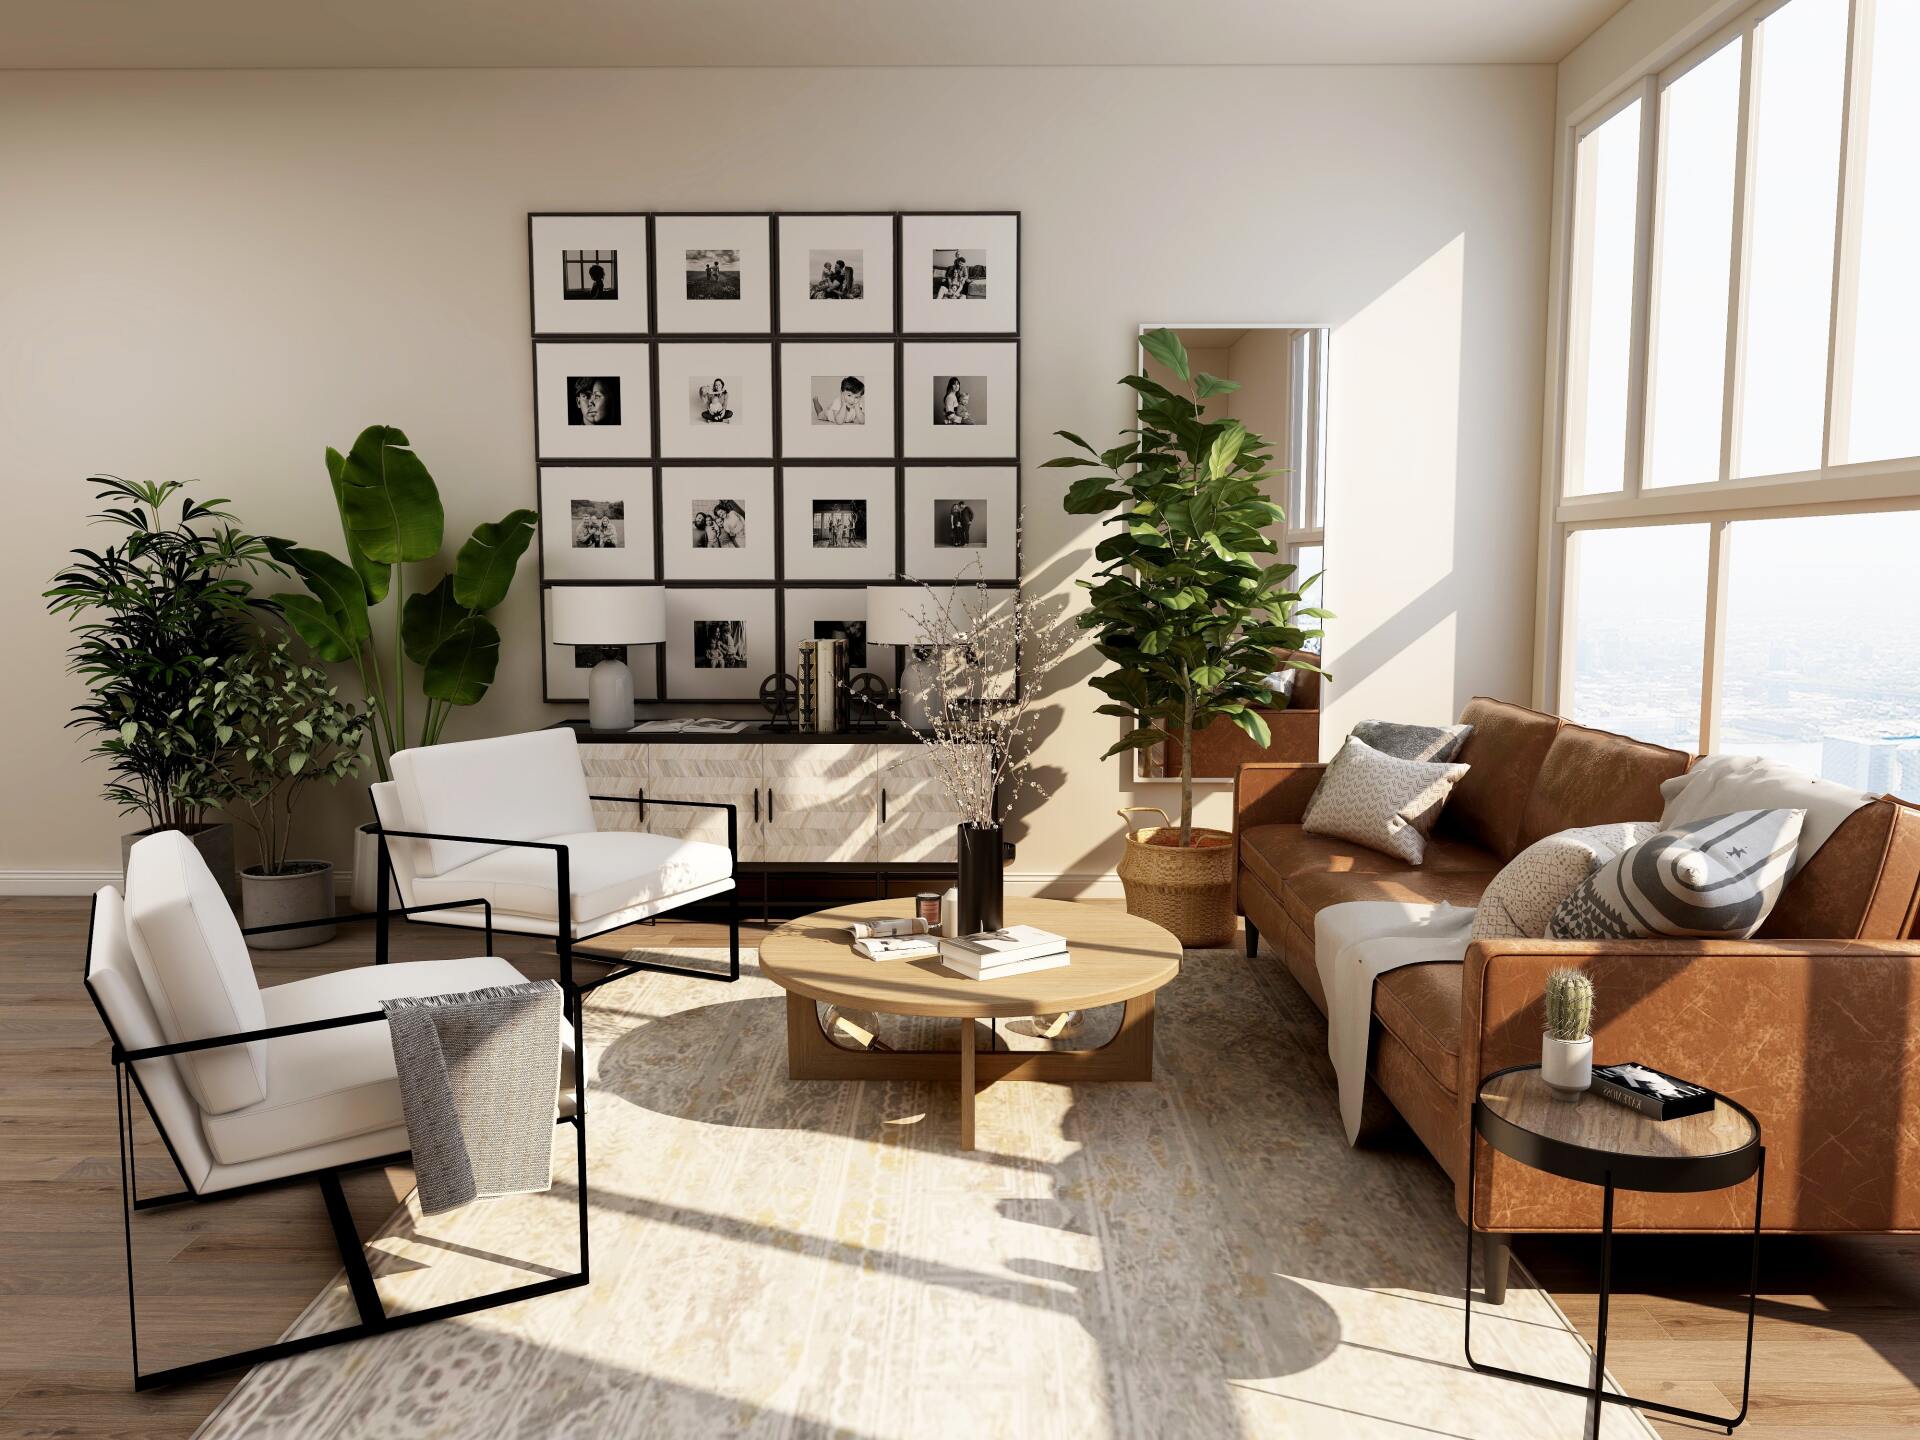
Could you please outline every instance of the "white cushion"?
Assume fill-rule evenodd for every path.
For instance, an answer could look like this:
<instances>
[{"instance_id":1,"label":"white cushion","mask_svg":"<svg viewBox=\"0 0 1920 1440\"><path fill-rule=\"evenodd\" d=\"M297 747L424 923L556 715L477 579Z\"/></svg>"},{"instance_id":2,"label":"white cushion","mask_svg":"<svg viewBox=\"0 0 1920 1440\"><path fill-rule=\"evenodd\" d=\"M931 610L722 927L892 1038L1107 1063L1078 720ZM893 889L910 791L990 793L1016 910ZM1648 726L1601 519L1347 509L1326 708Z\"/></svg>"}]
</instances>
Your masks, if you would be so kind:
<instances>
[{"instance_id":1,"label":"white cushion","mask_svg":"<svg viewBox=\"0 0 1920 1440\"><path fill-rule=\"evenodd\" d=\"M1598 868L1655 833L1660 827L1653 821L1632 821L1569 829L1542 838L1520 852L1498 872L1481 896L1472 929L1472 938L1543 938L1556 908Z\"/></svg>"},{"instance_id":2,"label":"white cushion","mask_svg":"<svg viewBox=\"0 0 1920 1440\"><path fill-rule=\"evenodd\" d=\"M562 729L416 748L395 753L390 763L409 829L503 839L539 839L594 829L594 817L578 745L571 731ZM495 846L436 840L422 844L415 859L416 871L423 877L443 873L490 853Z\"/></svg>"},{"instance_id":3,"label":"white cushion","mask_svg":"<svg viewBox=\"0 0 1920 1440\"><path fill-rule=\"evenodd\" d=\"M228 1166L405 1125L388 1027L381 1021L271 1040L271 1084L264 1100L246 1109L202 1116L202 1128L216 1161ZM268 1025L277 1026L378 1009L383 998L443 994L523 982L525 977L503 958L481 957L368 966L325 974L262 991ZM571 1092L571 1025L562 1022L562 1090Z\"/></svg>"},{"instance_id":4,"label":"white cushion","mask_svg":"<svg viewBox=\"0 0 1920 1440\"><path fill-rule=\"evenodd\" d=\"M572 919L578 925L632 906L657 905L675 896L731 877L731 854L723 845L631 831L588 831L546 837L568 848ZM414 888L420 904L485 898L501 911L557 921L556 858L551 851L503 847L441 875L415 878Z\"/></svg>"},{"instance_id":5,"label":"white cushion","mask_svg":"<svg viewBox=\"0 0 1920 1440\"><path fill-rule=\"evenodd\" d=\"M1469 771L1466 764L1418 762L1387 755L1350 735L1327 768L1304 810L1302 830L1349 840L1389 853L1418 866L1423 860L1425 838L1455 783Z\"/></svg>"},{"instance_id":6,"label":"white cushion","mask_svg":"<svg viewBox=\"0 0 1920 1440\"><path fill-rule=\"evenodd\" d=\"M1792 869L1794 873L1807 863L1845 819L1874 798L1865 792L1816 777L1778 761L1756 756L1714 754L1700 758L1688 772L1661 783L1664 807L1658 828L1664 829L1715 816L1764 809L1799 809L1805 812Z\"/></svg>"},{"instance_id":7,"label":"white cushion","mask_svg":"<svg viewBox=\"0 0 1920 1440\"><path fill-rule=\"evenodd\" d=\"M126 905L129 939L147 997L167 1042L174 1043L263 1028L265 1012L244 937L223 893L192 843L179 831L163 831L135 842L128 859ZM177 1056L179 1071L201 1110L220 1113L259 1103L268 1092L268 1060L261 1042Z\"/></svg>"}]
</instances>

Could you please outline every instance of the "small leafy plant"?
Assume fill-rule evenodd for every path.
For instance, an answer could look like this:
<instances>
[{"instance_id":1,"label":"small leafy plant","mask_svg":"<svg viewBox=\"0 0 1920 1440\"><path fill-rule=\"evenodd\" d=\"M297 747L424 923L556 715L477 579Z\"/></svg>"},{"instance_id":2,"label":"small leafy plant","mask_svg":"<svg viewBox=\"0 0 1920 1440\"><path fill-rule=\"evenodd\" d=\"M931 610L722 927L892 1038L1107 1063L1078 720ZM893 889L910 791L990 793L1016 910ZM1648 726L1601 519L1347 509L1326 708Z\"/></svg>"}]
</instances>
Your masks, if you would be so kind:
<instances>
[{"instance_id":1,"label":"small leafy plant","mask_svg":"<svg viewBox=\"0 0 1920 1440\"><path fill-rule=\"evenodd\" d=\"M294 658L289 640L281 636L229 661L222 676L211 684L200 707L228 756L227 789L247 810L246 822L258 841L262 872L271 876L289 872L288 854L296 803L309 783L335 783L356 773L362 762L360 749L370 718L341 698L323 670Z\"/></svg>"},{"instance_id":2,"label":"small leafy plant","mask_svg":"<svg viewBox=\"0 0 1920 1440\"><path fill-rule=\"evenodd\" d=\"M1577 1042L1589 1036L1594 1002L1594 987L1589 977L1581 971L1563 968L1551 972L1547 978L1545 990L1546 1032L1551 1038L1565 1042Z\"/></svg>"}]
</instances>

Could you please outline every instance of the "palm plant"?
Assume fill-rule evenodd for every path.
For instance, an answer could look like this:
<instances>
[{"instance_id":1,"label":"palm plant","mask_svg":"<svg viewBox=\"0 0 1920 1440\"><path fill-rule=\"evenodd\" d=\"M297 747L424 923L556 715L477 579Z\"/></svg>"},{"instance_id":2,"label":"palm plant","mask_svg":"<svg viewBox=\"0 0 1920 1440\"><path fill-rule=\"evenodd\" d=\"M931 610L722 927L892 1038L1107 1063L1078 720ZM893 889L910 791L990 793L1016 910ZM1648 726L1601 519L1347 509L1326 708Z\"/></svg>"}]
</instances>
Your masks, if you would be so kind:
<instances>
[{"instance_id":1,"label":"palm plant","mask_svg":"<svg viewBox=\"0 0 1920 1440\"><path fill-rule=\"evenodd\" d=\"M1099 452L1071 431L1055 432L1091 457L1068 456L1048 461L1047 466L1098 470L1070 485L1063 504L1070 514L1105 515L1116 528L1094 550L1102 567L1086 586L1092 602L1076 623L1096 633L1095 649L1115 667L1089 682L1111 700L1097 712L1131 719L1134 727L1105 753L1109 756L1191 733L1223 716L1264 748L1271 737L1259 710L1277 705L1267 678L1275 670L1276 651L1296 651L1323 632L1296 626L1295 618L1320 619L1330 612L1299 604L1318 576L1295 585L1295 565L1259 561L1279 548L1265 530L1286 518L1263 491L1276 472L1269 469L1268 441L1232 418L1208 418L1202 401L1239 389L1236 382L1193 372L1178 335L1164 328L1142 337L1142 347L1188 387L1184 396L1141 374L1122 377L1139 395L1139 422L1117 446ZM1182 744L1179 845L1192 845L1192 744ZM1285 665L1318 672L1316 664L1294 655Z\"/></svg>"},{"instance_id":2,"label":"palm plant","mask_svg":"<svg viewBox=\"0 0 1920 1440\"><path fill-rule=\"evenodd\" d=\"M96 498L109 504L91 519L123 528L124 538L101 549L77 548L44 595L51 613L73 618L76 640L69 650L68 670L86 680L90 692L66 724L95 737L90 753L108 761L111 777L104 794L124 813L141 813L149 829L199 826L229 795L223 762L224 745L202 701L223 665L248 646L247 622L275 606L252 595L249 574L279 570L262 540L238 529L224 499L196 502L181 482L144 483L96 474ZM164 513L178 494L180 507L171 522Z\"/></svg>"},{"instance_id":3,"label":"palm plant","mask_svg":"<svg viewBox=\"0 0 1920 1440\"><path fill-rule=\"evenodd\" d=\"M407 595L388 627L383 648L371 610L404 585L406 565L435 561L442 543L445 515L436 484L404 433L392 426L370 426L362 432L346 455L328 447L325 458L342 527L347 559L276 537L267 542L272 554L298 573L311 593L276 596L287 620L318 659L355 664L368 700L376 768L382 781L390 778L388 758L408 743L409 662L416 666L423 703L416 732L419 746L437 742L454 707L473 705L486 695L496 673L501 635L486 615L506 597L518 562L531 540L537 516L531 509L515 509L498 522L478 525L456 554L453 569L430 588Z\"/></svg>"}]
</instances>

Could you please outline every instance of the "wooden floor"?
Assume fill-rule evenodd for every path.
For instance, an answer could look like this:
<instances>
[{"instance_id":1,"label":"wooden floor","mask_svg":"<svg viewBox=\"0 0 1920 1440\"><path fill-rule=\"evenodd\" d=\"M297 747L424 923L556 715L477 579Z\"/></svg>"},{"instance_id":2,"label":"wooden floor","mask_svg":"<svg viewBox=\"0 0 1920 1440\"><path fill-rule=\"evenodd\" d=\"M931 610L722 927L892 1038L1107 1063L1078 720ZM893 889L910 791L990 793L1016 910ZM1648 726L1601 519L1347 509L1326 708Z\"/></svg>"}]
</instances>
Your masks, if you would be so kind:
<instances>
[{"instance_id":1,"label":"wooden floor","mask_svg":"<svg viewBox=\"0 0 1920 1440\"><path fill-rule=\"evenodd\" d=\"M0 897L0 1135L0 1436L188 1436L232 1384L226 1379L137 1396L130 1389L125 1279L111 1070L102 1028L80 983L87 902ZM1752 1418L1739 1434L1758 1440L1830 1440L1920 1434L1920 1238L1889 1237L1858 1240L1778 1239L1766 1242ZM142 1361L150 1369L274 1339L338 1268L319 1194L299 1188L247 1197L206 1211L192 1206L141 1215L139 1228ZM1742 1241L1639 1239L1618 1246L1609 1356L1613 1372L1630 1391L1703 1410L1737 1404L1744 1321ZM1591 1336L1597 1247L1587 1240L1525 1240L1518 1251L1575 1322ZM327 947L255 958L263 983L279 983L366 956L363 939L347 934ZM409 1172L362 1172L348 1190L362 1233L372 1232L411 1185ZM472 939L457 932L403 926L394 958L420 959L472 952ZM637 944L724 944L721 927L670 921L638 932ZM142 1118L139 1175L143 1192L178 1184ZM553 973L537 944L502 936L496 948L534 977ZM1687 1424L1660 1425L1669 1437L1712 1433Z\"/></svg>"}]
</instances>

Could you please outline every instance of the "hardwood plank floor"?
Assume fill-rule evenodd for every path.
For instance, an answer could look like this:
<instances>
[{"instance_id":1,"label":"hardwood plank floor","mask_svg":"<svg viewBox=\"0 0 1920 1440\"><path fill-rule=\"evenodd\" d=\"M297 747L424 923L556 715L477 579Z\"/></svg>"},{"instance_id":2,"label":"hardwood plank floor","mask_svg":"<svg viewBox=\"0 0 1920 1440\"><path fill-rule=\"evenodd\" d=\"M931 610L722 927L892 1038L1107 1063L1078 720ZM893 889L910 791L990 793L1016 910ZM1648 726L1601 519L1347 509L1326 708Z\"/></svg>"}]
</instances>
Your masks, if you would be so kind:
<instances>
[{"instance_id":1,"label":"hardwood plank floor","mask_svg":"<svg viewBox=\"0 0 1920 1440\"><path fill-rule=\"evenodd\" d=\"M109 1046L80 981L88 906L84 900L0 898L0 1130L7 1162L0 1170L0 1437L187 1437L231 1386L231 1377L137 1396L131 1390ZM1739 1434L1758 1440L1865 1440L1920 1431L1920 1237L1770 1239L1765 1243L1752 1418ZM245 1197L221 1206L145 1213L137 1232L143 1365L154 1368L276 1337L338 1268L319 1194L298 1188ZM1649 1238L1619 1244L1609 1357L1615 1375L1634 1392L1706 1409L1733 1408L1739 1394L1745 1249L1743 1241ZM1597 1246L1589 1240L1532 1237L1518 1251L1575 1322L1591 1337ZM349 930L325 947L254 957L264 984L370 959L368 938ZM362 1234L375 1229L413 1182L406 1168L358 1172L346 1189ZM455 931L400 927L395 959L425 959L473 952L473 938ZM635 944L723 945L723 927L670 920L637 930ZM137 1172L143 1194L178 1184L142 1116ZM495 948L536 978L554 971L539 942L501 936ZM1688 1424L1660 1424L1666 1436L1710 1434Z\"/></svg>"}]
</instances>

